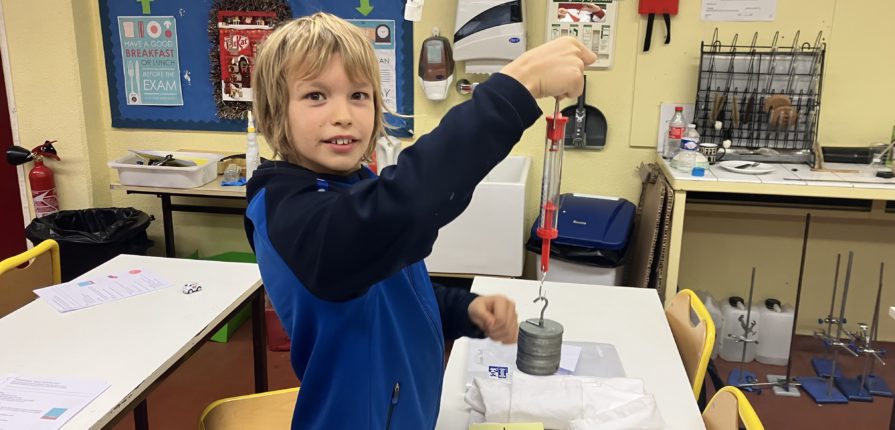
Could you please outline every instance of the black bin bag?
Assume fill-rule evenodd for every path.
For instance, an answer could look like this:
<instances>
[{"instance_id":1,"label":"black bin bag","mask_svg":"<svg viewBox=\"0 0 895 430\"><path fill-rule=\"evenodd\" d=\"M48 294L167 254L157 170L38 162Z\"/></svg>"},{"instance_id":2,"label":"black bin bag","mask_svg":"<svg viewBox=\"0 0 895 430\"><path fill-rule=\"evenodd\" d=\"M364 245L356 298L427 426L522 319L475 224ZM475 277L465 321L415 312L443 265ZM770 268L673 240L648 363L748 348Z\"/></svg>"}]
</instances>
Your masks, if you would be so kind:
<instances>
[{"instance_id":1,"label":"black bin bag","mask_svg":"<svg viewBox=\"0 0 895 430\"><path fill-rule=\"evenodd\" d=\"M46 239L52 239L59 242L62 274L62 282L67 282L120 254L129 254L144 255L153 243L147 236L146 231L153 218L144 212L131 207L125 208L95 208L79 210L66 210L35 219L26 227L26 237L36 245Z\"/></svg>"}]
</instances>

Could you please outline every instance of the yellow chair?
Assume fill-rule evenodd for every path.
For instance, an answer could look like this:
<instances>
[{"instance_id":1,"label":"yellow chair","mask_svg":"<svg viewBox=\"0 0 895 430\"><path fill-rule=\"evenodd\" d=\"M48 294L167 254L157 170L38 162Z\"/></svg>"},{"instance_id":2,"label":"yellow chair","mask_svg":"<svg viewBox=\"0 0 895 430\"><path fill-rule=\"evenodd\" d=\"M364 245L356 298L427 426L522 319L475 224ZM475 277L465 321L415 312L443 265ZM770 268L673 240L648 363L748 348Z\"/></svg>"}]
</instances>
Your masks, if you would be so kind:
<instances>
[{"instance_id":1,"label":"yellow chair","mask_svg":"<svg viewBox=\"0 0 895 430\"><path fill-rule=\"evenodd\" d=\"M289 429L291 425L293 412L300 387L241 396L222 399L214 402L207 406L200 417L198 430L250 430Z\"/></svg>"},{"instance_id":2,"label":"yellow chair","mask_svg":"<svg viewBox=\"0 0 895 430\"><path fill-rule=\"evenodd\" d=\"M748 399L741 390L732 386L724 386L714 395L703 413L703 420L707 430L739 430L739 421L745 426L746 430L764 430L764 427Z\"/></svg>"},{"instance_id":3,"label":"yellow chair","mask_svg":"<svg viewBox=\"0 0 895 430\"><path fill-rule=\"evenodd\" d=\"M705 306L692 290L683 289L668 304L665 311L671 330L688 376L690 380L695 397L699 399L712 349L715 339L715 326ZM694 322L690 313L694 313L698 321Z\"/></svg>"},{"instance_id":4,"label":"yellow chair","mask_svg":"<svg viewBox=\"0 0 895 430\"><path fill-rule=\"evenodd\" d=\"M0 319L32 301L36 297L32 290L61 283L61 275L60 256L58 243L52 239L48 239L27 251L0 261ZM28 263L24 268L18 267Z\"/></svg>"}]
</instances>

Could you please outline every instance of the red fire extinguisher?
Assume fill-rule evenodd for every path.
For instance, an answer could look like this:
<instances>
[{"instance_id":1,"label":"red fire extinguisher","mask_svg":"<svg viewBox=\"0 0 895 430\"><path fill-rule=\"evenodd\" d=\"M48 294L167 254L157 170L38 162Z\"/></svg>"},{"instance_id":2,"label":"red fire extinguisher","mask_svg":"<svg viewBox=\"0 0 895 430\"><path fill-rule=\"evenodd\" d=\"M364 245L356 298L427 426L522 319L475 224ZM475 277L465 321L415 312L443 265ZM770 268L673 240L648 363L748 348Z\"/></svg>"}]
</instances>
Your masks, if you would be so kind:
<instances>
[{"instance_id":1,"label":"red fire extinguisher","mask_svg":"<svg viewBox=\"0 0 895 430\"><path fill-rule=\"evenodd\" d=\"M39 218L59 211L59 206L53 171L43 163L43 158L50 158L58 161L60 160L53 145L56 141L46 141L45 143L32 149L34 166L28 174L34 208L36 217Z\"/></svg>"},{"instance_id":2,"label":"red fire extinguisher","mask_svg":"<svg viewBox=\"0 0 895 430\"><path fill-rule=\"evenodd\" d=\"M46 141L42 144L30 150L14 145L6 149L6 161L15 166L21 165L30 161L34 161L34 166L29 173L29 181L36 217L42 217L59 211L59 206L56 191L53 171L42 162L45 157L60 161L57 152L53 145L57 141Z\"/></svg>"}]
</instances>

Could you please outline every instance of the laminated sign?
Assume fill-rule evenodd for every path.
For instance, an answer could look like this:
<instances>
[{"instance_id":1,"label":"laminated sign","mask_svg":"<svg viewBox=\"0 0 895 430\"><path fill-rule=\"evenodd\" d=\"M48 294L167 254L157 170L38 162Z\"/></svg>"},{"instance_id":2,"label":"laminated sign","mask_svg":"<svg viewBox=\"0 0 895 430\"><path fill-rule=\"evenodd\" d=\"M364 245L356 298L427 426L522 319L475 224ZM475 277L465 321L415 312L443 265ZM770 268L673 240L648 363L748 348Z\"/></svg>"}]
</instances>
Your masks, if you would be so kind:
<instances>
[{"instance_id":1,"label":"laminated sign","mask_svg":"<svg viewBox=\"0 0 895 430\"><path fill-rule=\"evenodd\" d=\"M173 16L119 16L118 20L126 102L129 105L181 106L183 102L180 74L176 21Z\"/></svg>"},{"instance_id":2,"label":"laminated sign","mask_svg":"<svg viewBox=\"0 0 895 430\"><path fill-rule=\"evenodd\" d=\"M221 76L221 92L223 101L252 102L251 76L254 66L254 61L258 45L272 32L276 22L276 12L228 11L220 11L218 15L219 41Z\"/></svg>"}]
</instances>

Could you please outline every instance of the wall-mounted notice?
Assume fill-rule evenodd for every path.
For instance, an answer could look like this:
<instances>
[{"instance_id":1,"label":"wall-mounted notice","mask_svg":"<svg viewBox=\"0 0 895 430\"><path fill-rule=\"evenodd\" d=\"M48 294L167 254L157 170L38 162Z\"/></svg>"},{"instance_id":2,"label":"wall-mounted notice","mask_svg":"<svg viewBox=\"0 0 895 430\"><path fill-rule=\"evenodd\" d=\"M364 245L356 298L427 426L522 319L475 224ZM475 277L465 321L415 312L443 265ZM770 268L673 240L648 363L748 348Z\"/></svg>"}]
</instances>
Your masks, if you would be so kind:
<instances>
[{"instance_id":1,"label":"wall-mounted notice","mask_svg":"<svg viewBox=\"0 0 895 430\"><path fill-rule=\"evenodd\" d=\"M397 97L396 45L395 40L395 20L347 20L360 28L369 40L379 61L382 97L385 104L392 112L398 112Z\"/></svg>"},{"instance_id":2,"label":"wall-mounted notice","mask_svg":"<svg viewBox=\"0 0 895 430\"><path fill-rule=\"evenodd\" d=\"M227 101L252 101L251 75L254 69L255 57L258 45L273 31L277 16L275 12L231 11L218 11L219 45L219 55L221 66L221 84L222 100Z\"/></svg>"},{"instance_id":3,"label":"wall-mounted notice","mask_svg":"<svg viewBox=\"0 0 895 430\"><path fill-rule=\"evenodd\" d=\"M177 40L176 22L173 16L118 16L118 22L125 87L126 105L183 106L183 102Z\"/></svg>"},{"instance_id":4,"label":"wall-mounted notice","mask_svg":"<svg viewBox=\"0 0 895 430\"><path fill-rule=\"evenodd\" d=\"M703 0L701 14L702 20L709 21L774 21L777 7L777 0Z\"/></svg>"}]
</instances>

